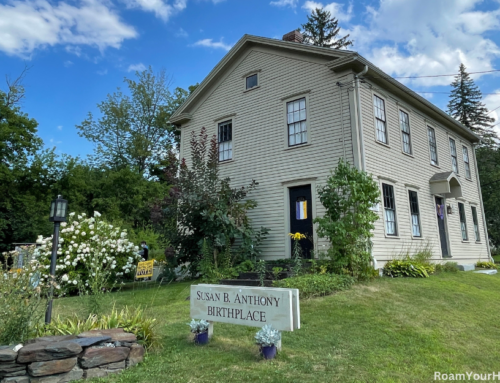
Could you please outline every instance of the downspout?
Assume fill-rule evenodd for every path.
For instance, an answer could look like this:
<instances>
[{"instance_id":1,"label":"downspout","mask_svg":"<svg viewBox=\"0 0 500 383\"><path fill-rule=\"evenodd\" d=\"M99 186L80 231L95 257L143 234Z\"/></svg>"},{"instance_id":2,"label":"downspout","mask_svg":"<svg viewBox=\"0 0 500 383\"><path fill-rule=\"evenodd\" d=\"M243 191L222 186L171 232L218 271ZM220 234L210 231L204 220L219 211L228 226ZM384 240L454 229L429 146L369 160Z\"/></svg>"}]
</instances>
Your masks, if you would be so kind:
<instances>
[{"instance_id":1,"label":"downspout","mask_svg":"<svg viewBox=\"0 0 500 383\"><path fill-rule=\"evenodd\" d=\"M354 75L355 81L355 88L357 108L357 113L359 129L359 140L361 155L361 170L366 171L365 153L364 144L363 133L362 116L362 112L360 99L359 82L359 76L363 76L367 73L369 68L365 65L364 69L358 73Z\"/></svg>"},{"instance_id":2,"label":"downspout","mask_svg":"<svg viewBox=\"0 0 500 383\"><path fill-rule=\"evenodd\" d=\"M490 261L494 263L494 259L492 258L490 246L489 241L488 231L487 227L483 201L481 188L480 183L479 175L479 171L477 163L476 151L476 147L477 143L472 145L473 151L474 161L476 177L479 196L481 208L482 218L484 229L485 234L485 238L488 254Z\"/></svg>"},{"instance_id":3,"label":"downspout","mask_svg":"<svg viewBox=\"0 0 500 383\"><path fill-rule=\"evenodd\" d=\"M362 112L359 87L360 86L359 77L365 75L369 69L367 65L365 65L363 70L354 76L355 80L355 88L357 108L357 112L359 131L359 140L361 159L361 170L366 171L365 151L364 144L363 129ZM372 248L370 245L370 254L372 261L374 269L377 270L377 261L373 255Z\"/></svg>"},{"instance_id":4,"label":"downspout","mask_svg":"<svg viewBox=\"0 0 500 383\"><path fill-rule=\"evenodd\" d=\"M342 89L342 85L339 81L335 84L339 87L340 99L341 107L340 105L341 117L341 125L342 137L343 155L344 161L346 160L346 156L345 139L344 129L343 118L343 104Z\"/></svg>"}]
</instances>

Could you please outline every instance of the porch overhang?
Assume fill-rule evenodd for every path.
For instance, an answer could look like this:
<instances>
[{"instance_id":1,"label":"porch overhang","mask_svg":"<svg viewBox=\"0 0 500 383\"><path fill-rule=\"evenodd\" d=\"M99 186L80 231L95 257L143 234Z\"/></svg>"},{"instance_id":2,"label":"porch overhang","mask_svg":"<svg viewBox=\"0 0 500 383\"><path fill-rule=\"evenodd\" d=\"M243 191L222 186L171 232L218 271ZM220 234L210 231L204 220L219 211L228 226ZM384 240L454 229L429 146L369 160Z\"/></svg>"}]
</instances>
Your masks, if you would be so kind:
<instances>
[{"instance_id":1,"label":"porch overhang","mask_svg":"<svg viewBox=\"0 0 500 383\"><path fill-rule=\"evenodd\" d=\"M443 173L438 173L434 174L429 181L430 185L431 194L436 195L436 194L443 195L448 198L457 198L462 197L462 186L459 180L454 172L445 172Z\"/></svg>"}]
</instances>

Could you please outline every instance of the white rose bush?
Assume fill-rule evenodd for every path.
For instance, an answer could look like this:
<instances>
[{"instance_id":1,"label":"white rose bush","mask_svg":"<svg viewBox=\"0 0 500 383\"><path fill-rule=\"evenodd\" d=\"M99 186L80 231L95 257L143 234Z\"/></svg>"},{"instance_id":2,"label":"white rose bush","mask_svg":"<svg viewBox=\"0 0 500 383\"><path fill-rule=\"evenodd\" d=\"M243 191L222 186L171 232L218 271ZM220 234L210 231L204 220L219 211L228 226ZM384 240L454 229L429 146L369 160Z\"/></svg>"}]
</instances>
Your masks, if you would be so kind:
<instances>
[{"instance_id":1,"label":"white rose bush","mask_svg":"<svg viewBox=\"0 0 500 383\"><path fill-rule=\"evenodd\" d=\"M108 291L121 279L128 277L132 278L135 272L136 263L142 259L138 252L139 248L127 239L127 232L106 222L96 210L93 217L87 217L84 213L80 215L70 212L68 222L62 222L57 253L56 276L60 277L61 283L70 292L78 291L80 295L93 296L90 311L94 313L99 310L98 297ZM40 235L37 240L40 245L36 251L37 258L44 267L43 271L42 280L49 278L52 246L52 237L44 238Z\"/></svg>"}]
</instances>

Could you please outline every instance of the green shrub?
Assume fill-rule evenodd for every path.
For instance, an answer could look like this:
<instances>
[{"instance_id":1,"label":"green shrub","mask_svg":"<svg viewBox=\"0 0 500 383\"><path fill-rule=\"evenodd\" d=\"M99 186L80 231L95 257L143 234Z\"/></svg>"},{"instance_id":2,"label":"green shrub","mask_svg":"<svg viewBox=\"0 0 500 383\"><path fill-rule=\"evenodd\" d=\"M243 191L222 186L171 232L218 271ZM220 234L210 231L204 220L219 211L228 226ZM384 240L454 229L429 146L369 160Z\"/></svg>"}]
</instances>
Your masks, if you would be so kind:
<instances>
[{"instance_id":1,"label":"green shrub","mask_svg":"<svg viewBox=\"0 0 500 383\"><path fill-rule=\"evenodd\" d=\"M300 292L300 298L310 298L328 295L338 291L349 289L354 283L354 278L347 275L325 274L307 274L272 282L274 287L289 288L297 288Z\"/></svg>"},{"instance_id":2,"label":"green shrub","mask_svg":"<svg viewBox=\"0 0 500 383\"><path fill-rule=\"evenodd\" d=\"M246 260L236 266L235 268L236 272L240 273L249 272L253 271L255 266L254 262L253 262L250 260Z\"/></svg>"},{"instance_id":3,"label":"green shrub","mask_svg":"<svg viewBox=\"0 0 500 383\"><path fill-rule=\"evenodd\" d=\"M489 269L497 269L497 265L494 263L490 261L479 261L476 263L476 267L478 268Z\"/></svg>"},{"instance_id":4,"label":"green shrub","mask_svg":"<svg viewBox=\"0 0 500 383\"><path fill-rule=\"evenodd\" d=\"M384 274L388 276L395 277L404 277L427 278L431 274L435 272L435 266L431 264L424 264L416 262L412 260L401 260L395 259L387 262L384 268Z\"/></svg>"},{"instance_id":5,"label":"green shrub","mask_svg":"<svg viewBox=\"0 0 500 383\"><path fill-rule=\"evenodd\" d=\"M40 326L37 330L37 336L60 335L77 335L85 331L118 328L122 328L126 331L136 335L139 343L143 345L147 349L151 349L158 346L158 339L155 328L156 324L156 319L146 317L143 309L139 307L132 309L127 307L119 312L117 309L113 308L110 314L101 316L91 315L83 320L79 319L76 315L62 319L58 316L57 318L53 318L51 323Z\"/></svg>"},{"instance_id":6,"label":"green shrub","mask_svg":"<svg viewBox=\"0 0 500 383\"><path fill-rule=\"evenodd\" d=\"M443 264L436 264L435 267L436 272L447 272L456 273L459 271L457 267L457 263L453 262L447 262Z\"/></svg>"}]
</instances>

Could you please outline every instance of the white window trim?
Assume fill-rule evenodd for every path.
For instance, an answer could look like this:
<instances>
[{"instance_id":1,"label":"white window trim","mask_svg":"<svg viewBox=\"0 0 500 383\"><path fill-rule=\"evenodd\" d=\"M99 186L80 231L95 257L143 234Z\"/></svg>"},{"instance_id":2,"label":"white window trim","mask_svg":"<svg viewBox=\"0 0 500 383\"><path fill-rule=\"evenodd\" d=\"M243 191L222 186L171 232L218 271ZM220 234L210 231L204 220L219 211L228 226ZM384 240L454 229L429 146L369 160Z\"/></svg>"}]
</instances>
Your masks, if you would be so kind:
<instances>
[{"instance_id":1,"label":"white window trim","mask_svg":"<svg viewBox=\"0 0 500 383\"><path fill-rule=\"evenodd\" d=\"M435 125L431 125L430 123L426 122L425 127L426 125L426 131L425 129L426 137L426 141L428 149L429 161L431 165L436 167L440 167L440 158L438 148L438 142ZM429 128L433 129L434 133L434 137L436 142L436 151L437 163L435 164L432 163L432 158L431 147L429 139Z\"/></svg>"},{"instance_id":2,"label":"white window trim","mask_svg":"<svg viewBox=\"0 0 500 383\"><path fill-rule=\"evenodd\" d=\"M407 205L409 217L410 229L410 233L413 240L425 240L423 227L422 223L422 219L421 198L419 191L419 189L420 188L409 185L405 185L406 187ZM417 193L418 206L419 210L419 214L420 236L414 236L413 233L413 225L412 220L411 205L409 195L410 190Z\"/></svg>"},{"instance_id":3,"label":"white window trim","mask_svg":"<svg viewBox=\"0 0 500 383\"><path fill-rule=\"evenodd\" d=\"M451 169L456 175L460 176L461 174L459 163L459 159L458 161L459 156L457 148L457 141L458 141L456 137L448 133L447 135L448 139L448 148L450 157L450 161ZM449 140L453 140L455 145L456 156L457 166L457 171L455 172L453 168L453 159L451 149L451 141Z\"/></svg>"},{"instance_id":4,"label":"white window trim","mask_svg":"<svg viewBox=\"0 0 500 383\"><path fill-rule=\"evenodd\" d=\"M231 159L221 161L220 159L218 162L219 166L220 165L234 162L235 158L235 144L234 146L235 138L235 118L236 114L231 114L233 115L227 115L222 117L215 120L214 119L216 132L217 142L217 150L219 150L219 144L220 146L219 137L219 124L224 122L231 121L232 127L231 132L232 140L231 138L232 148L232 155Z\"/></svg>"},{"instance_id":5,"label":"white window trim","mask_svg":"<svg viewBox=\"0 0 500 383\"><path fill-rule=\"evenodd\" d=\"M284 111L284 115L283 119L284 123L284 150L289 150L307 146L309 146L312 144L311 137L310 125L311 113L309 91L305 91L304 93L300 93L292 95L288 97L281 99L282 103L282 110ZM305 98L306 102L306 120L307 142L297 145L289 146L289 137L287 111L287 103L296 100Z\"/></svg>"},{"instance_id":6,"label":"white window trim","mask_svg":"<svg viewBox=\"0 0 500 383\"><path fill-rule=\"evenodd\" d=\"M413 145L412 128L413 124L412 119L411 112L405 108L398 104L398 123L400 134L401 146L401 150L403 154L411 157L414 157ZM410 153L405 152L404 150L403 133L401 128L400 111L405 112L408 116L409 132L409 136L410 142L409 141L410 148Z\"/></svg>"},{"instance_id":7,"label":"white window trim","mask_svg":"<svg viewBox=\"0 0 500 383\"><path fill-rule=\"evenodd\" d=\"M462 147L462 160L464 163L464 175L466 180L472 181L472 174L471 157L470 155L471 151L467 145L461 140L460 139L460 143ZM463 148L466 148L469 161L468 163L469 165L469 169L470 177L467 177L465 162L463 158Z\"/></svg>"},{"instance_id":8,"label":"white window trim","mask_svg":"<svg viewBox=\"0 0 500 383\"><path fill-rule=\"evenodd\" d=\"M372 109L374 126L374 138L377 143L390 148L390 144L391 142L389 132L388 112L388 98L380 93L372 91L371 105ZM375 111L374 100L375 95L384 101L385 122L386 132L386 138L387 142L383 142L378 140L377 133L377 120Z\"/></svg>"},{"instance_id":9,"label":"white window trim","mask_svg":"<svg viewBox=\"0 0 500 383\"><path fill-rule=\"evenodd\" d=\"M396 184L387 180L388 179L379 178L379 185L381 196L381 201L380 205L381 209L383 228L385 238L396 239L400 239L400 229L398 213L398 205L396 200L397 198L397 193ZM396 235L391 235L387 234L386 228L385 209L384 201L383 184L391 185L393 187L394 197L395 213Z\"/></svg>"}]
</instances>

